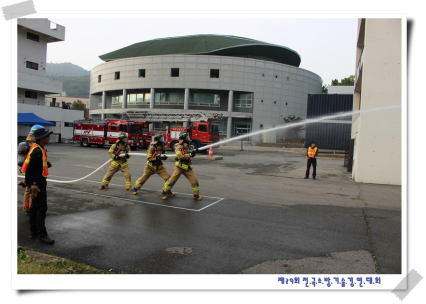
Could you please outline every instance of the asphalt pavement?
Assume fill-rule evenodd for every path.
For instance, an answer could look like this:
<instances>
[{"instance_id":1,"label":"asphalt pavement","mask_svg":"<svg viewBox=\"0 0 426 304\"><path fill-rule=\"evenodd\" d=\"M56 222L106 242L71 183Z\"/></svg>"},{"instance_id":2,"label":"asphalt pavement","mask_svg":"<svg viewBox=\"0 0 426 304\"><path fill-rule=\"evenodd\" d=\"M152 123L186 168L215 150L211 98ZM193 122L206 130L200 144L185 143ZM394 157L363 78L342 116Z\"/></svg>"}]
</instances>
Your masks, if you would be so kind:
<instances>
[{"instance_id":1,"label":"asphalt pavement","mask_svg":"<svg viewBox=\"0 0 426 304\"><path fill-rule=\"evenodd\" d=\"M183 175L173 189L177 196L162 200L160 194L164 181L157 175L151 177L136 196L125 190L124 178L121 172L117 173L106 190L99 190L100 182L107 169L103 168L85 180L75 183L48 183L48 211L46 225L49 235L57 241L51 246L30 239L28 218L22 210L24 189L18 187L18 244L118 273L165 273L169 274L306 273L348 273L373 273L392 274L401 273L401 186L362 184L353 181L343 165L343 160L340 155L323 154L318 157L317 180L303 179L306 168L305 150L261 147L245 145L243 152L238 145L227 145L214 150L214 159L200 153L193 159L194 170L199 180L202 201L193 201L190 184ZM72 144L48 145L48 157L53 166L49 170L49 179L66 181L80 178L92 172L108 160L107 148L85 148ZM146 158L134 155L129 161L133 184L142 174ZM172 174L174 161L170 159L165 162L166 169Z\"/></svg>"}]
</instances>

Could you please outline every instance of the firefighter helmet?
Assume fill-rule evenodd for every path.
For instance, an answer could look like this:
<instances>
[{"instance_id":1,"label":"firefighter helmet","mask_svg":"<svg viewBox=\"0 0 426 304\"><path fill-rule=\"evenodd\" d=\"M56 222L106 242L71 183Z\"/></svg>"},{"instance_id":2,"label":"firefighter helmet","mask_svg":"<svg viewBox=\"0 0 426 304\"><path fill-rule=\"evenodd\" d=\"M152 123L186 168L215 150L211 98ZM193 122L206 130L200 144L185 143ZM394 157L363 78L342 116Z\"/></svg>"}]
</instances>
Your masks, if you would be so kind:
<instances>
[{"instance_id":1,"label":"firefighter helmet","mask_svg":"<svg viewBox=\"0 0 426 304\"><path fill-rule=\"evenodd\" d=\"M190 136L188 132L184 131L182 131L179 135L179 139L182 140L189 142L190 140Z\"/></svg>"},{"instance_id":2,"label":"firefighter helmet","mask_svg":"<svg viewBox=\"0 0 426 304\"><path fill-rule=\"evenodd\" d=\"M154 141L157 141L161 143L164 143L164 135L161 133L157 133L154 137Z\"/></svg>"},{"instance_id":3,"label":"firefighter helmet","mask_svg":"<svg viewBox=\"0 0 426 304\"><path fill-rule=\"evenodd\" d=\"M121 141L125 142L125 140L126 142L128 137L126 133L120 133L118 136L118 140Z\"/></svg>"},{"instance_id":4,"label":"firefighter helmet","mask_svg":"<svg viewBox=\"0 0 426 304\"><path fill-rule=\"evenodd\" d=\"M34 134L35 131L41 128L45 128L43 126L39 125L36 125L32 126L30 133L33 134Z\"/></svg>"}]
</instances>

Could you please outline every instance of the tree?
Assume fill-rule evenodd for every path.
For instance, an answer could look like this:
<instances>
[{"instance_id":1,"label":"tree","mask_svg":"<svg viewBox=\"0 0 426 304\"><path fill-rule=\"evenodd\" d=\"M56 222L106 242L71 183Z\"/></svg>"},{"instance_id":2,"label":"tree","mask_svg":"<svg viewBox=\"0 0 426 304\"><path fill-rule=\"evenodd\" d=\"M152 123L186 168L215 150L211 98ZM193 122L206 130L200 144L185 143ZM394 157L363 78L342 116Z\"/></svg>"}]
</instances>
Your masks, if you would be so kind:
<instances>
[{"instance_id":1,"label":"tree","mask_svg":"<svg viewBox=\"0 0 426 304\"><path fill-rule=\"evenodd\" d=\"M284 121L287 123L292 124L297 123L302 121L304 120L300 117L297 117L297 118L293 115L289 115L288 117L284 117ZM295 138L299 138L299 132L303 131L305 128L305 126L303 125L300 125L289 128L294 132L295 136Z\"/></svg>"},{"instance_id":2,"label":"tree","mask_svg":"<svg viewBox=\"0 0 426 304\"><path fill-rule=\"evenodd\" d=\"M322 88L322 94L328 94L328 86L327 85L323 85Z\"/></svg>"},{"instance_id":3,"label":"tree","mask_svg":"<svg viewBox=\"0 0 426 304\"><path fill-rule=\"evenodd\" d=\"M353 86L355 82L355 75L351 75L349 77L342 79L341 79L340 83L337 79L331 80L331 85L334 86Z\"/></svg>"},{"instance_id":4,"label":"tree","mask_svg":"<svg viewBox=\"0 0 426 304\"><path fill-rule=\"evenodd\" d=\"M73 106L72 109L75 110L84 110L85 108L85 104L80 100L75 101L73 102Z\"/></svg>"}]
</instances>

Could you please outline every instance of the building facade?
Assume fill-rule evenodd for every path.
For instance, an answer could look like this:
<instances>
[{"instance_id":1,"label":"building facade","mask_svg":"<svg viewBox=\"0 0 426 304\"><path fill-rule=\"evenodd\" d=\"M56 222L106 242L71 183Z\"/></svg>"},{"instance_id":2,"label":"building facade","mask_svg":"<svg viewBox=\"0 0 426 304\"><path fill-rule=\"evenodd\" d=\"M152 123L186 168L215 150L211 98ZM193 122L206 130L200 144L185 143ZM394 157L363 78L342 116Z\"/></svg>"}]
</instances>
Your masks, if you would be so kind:
<instances>
[{"instance_id":1,"label":"building facade","mask_svg":"<svg viewBox=\"0 0 426 304\"><path fill-rule=\"evenodd\" d=\"M99 57L106 62L97 66L91 70L90 96L90 117L94 119L116 118L122 112L130 109L163 113L194 113L198 112L223 114L223 120L217 121L221 136L229 138L239 134L243 134L284 124L284 116L295 115L306 119L307 95L321 93L322 79L315 73L299 68L300 56L294 51L285 47L240 37L212 35L195 35L190 36L167 38L141 42ZM163 125L154 123L153 128L163 129Z\"/></svg>"},{"instance_id":2,"label":"building facade","mask_svg":"<svg viewBox=\"0 0 426 304\"><path fill-rule=\"evenodd\" d=\"M353 111L395 106L402 106L401 91L402 84L401 80L402 24L402 19L358 19L358 33L354 100ZM384 184L401 185L401 109L369 113L364 113L353 115L351 137L354 141L352 176L355 181L359 182Z\"/></svg>"},{"instance_id":3,"label":"building facade","mask_svg":"<svg viewBox=\"0 0 426 304\"><path fill-rule=\"evenodd\" d=\"M61 134L74 119L83 119L84 116L83 111L68 111L60 109L55 109L59 111L51 111L46 109L48 95L62 93L62 81L46 77L46 71L47 43L65 41L65 27L54 23L46 19L21 18L17 20L17 39L18 53L17 60L18 82L17 93L18 113L32 113L46 120L56 123L53 132L58 133L56 138L63 138L62 142L71 135L65 131L65 134ZM18 126L18 137L28 135L27 126Z\"/></svg>"}]
</instances>

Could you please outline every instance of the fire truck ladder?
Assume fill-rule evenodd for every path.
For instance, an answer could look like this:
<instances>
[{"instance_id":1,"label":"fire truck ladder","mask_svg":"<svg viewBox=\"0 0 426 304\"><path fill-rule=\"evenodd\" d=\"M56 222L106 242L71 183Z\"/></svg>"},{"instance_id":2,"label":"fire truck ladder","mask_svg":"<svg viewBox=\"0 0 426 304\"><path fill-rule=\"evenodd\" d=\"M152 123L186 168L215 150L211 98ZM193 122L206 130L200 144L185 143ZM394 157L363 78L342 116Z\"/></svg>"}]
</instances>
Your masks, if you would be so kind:
<instances>
[{"instance_id":1,"label":"fire truck ladder","mask_svg":"<svg viewBox=\"0 0 426 304\"><path fill-rule=\"evenodd\" d=\"M219 114L215 113L214 114L196 113L153 113L146 111L127 111L122 113L122 119L127 120L137 121L152 122L161 122L172 121L179 122L177 121L183 122L187 122L185 121L191 122L204 120L207 121L213 119L217 120L221 118L223 114Z\"/></svg>"}]
</instances>

